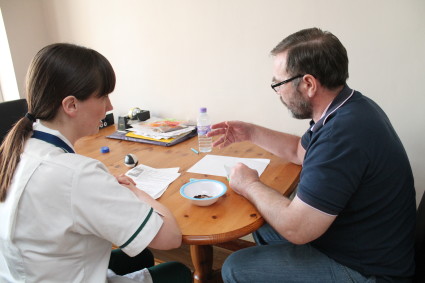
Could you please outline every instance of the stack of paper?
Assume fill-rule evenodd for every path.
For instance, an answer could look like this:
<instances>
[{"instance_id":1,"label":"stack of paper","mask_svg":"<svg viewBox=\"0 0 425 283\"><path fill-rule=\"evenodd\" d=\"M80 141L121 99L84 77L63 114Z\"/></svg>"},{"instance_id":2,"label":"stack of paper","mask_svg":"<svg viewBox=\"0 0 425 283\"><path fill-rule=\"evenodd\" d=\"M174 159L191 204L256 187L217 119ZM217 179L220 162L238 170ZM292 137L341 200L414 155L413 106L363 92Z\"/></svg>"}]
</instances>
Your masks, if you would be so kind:
<instances>
[{"instance_id":1,"label":"stack of paper","mask_svg":"<svg viewBox=\"0 0 425 283\"><path fill-rule=\"evenodd\" d=\"M165 191L172 182L180 176L179 168L171 168L157 169L144 165L140 164L127 172L125 175L129 176L136 182L136 186L141 190L142 190L149 194L152 198L156 199L160 197Z\"/></svg>"},{"instance_id":2,"label":"stack of paper","mask_svg":"<svg viewBox=\"0 0 425 283\"><path fill-rule=\"evenodd\" d=\"M164 139L169 139L176 138L185 134L192 132L195 128L195 126L189 126L183 121L172 120L166 119L152 118L148 120L140 123L131 125L131 130L133 135L159 140Z\"/></svg>"}]
</instances>

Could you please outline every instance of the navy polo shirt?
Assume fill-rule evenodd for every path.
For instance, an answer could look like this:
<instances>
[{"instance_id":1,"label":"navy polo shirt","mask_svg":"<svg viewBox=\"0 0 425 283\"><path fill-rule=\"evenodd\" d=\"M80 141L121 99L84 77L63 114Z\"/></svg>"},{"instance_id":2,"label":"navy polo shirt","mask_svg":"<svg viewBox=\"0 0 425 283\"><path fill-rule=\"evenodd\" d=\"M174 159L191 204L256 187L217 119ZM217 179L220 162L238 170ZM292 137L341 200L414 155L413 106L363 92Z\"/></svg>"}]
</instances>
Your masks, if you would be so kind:
<instances>
[{"instance_id":1,"label":"navy polo shirt","mask_svg":"<svg viewBox=\"0 0 425 283\"><path fill-rule=\"evenodd\" d=\"M311 128L303 135L301 142L306 151L297 196L305 203L325 213L337 216L336 220L323 235L311 243L315 247L335 260L366 275L405 277L413 276L414 270L414 234L416 211L415 192L412 172L404 147L383 110L375 102L346 86L331 104L325 115L316 123L311 122Z\"/></svg>"}]
</instances>

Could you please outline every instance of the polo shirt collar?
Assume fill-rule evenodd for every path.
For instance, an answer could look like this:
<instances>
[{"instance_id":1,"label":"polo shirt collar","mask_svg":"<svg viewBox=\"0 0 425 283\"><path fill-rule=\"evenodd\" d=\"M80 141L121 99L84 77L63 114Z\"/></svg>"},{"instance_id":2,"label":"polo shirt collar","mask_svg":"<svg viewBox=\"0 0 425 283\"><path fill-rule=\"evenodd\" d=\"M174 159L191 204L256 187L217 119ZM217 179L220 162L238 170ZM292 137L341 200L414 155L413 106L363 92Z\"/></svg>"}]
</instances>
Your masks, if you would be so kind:
<instances>
[{"instance_id":1,"label":"polo shirt collar","mask_svg":"<svg viewBox=\"0 0 425 283\"><path fill-rule=\"evenodd\" d=\"M351 98L354 93L354 90L350 89L347 84L345 85L341 92L337 95L328 107L326 111L322 116L315 124L313 120L310 121L311 128L310 129L313 133L316 132L324 126L328 119L328 117L341 107Z\"/></svg>"}]
</instances>

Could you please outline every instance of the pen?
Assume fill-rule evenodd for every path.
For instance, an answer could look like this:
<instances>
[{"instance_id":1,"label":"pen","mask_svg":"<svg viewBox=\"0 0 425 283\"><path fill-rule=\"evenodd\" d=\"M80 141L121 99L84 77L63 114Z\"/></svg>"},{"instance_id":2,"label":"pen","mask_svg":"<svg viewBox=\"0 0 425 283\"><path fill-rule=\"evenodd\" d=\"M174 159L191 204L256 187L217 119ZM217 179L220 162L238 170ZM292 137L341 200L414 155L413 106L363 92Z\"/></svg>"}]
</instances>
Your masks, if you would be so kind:
<instances>
[{"instance_id":1,"label":"pen","mask_svg":"<svg viewBox=\"0 0 425 283\"><path fill-rule=\"evenodd\" d=\"M227 180L230 181L230 177L231 169L233 169L229 166L225 164L224 163L224 168L226 172Z\"/></svg>"},{"instance_id":2,"label":"pen","mask_svg":"<svg viewBox=\"0 0 425 283\"><path fill-rule=\"evenodd\" d=\"M199 153L196 149L192 148L191 149L194 153L199 154Z\"/></svg>"}]
</instances>

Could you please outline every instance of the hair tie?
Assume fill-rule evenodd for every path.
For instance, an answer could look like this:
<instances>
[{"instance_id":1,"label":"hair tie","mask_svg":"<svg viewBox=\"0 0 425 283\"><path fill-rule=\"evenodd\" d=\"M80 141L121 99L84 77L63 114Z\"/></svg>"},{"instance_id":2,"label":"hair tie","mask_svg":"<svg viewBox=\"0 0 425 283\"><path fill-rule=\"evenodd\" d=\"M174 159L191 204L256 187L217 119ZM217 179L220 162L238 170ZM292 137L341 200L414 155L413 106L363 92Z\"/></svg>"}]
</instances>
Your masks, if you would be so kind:
<instances>
[{"instance_id":1,"label":"hair tie","mask_svg":"<svg viewBox=\"0 0 425 283\"><path fill-rule=\"evenodd\" d=\"M35 116L27 112L25 115L26 119L27 118L34 123L36 122L36 118L34 117Z\"/></svg>"}]
</instances>

